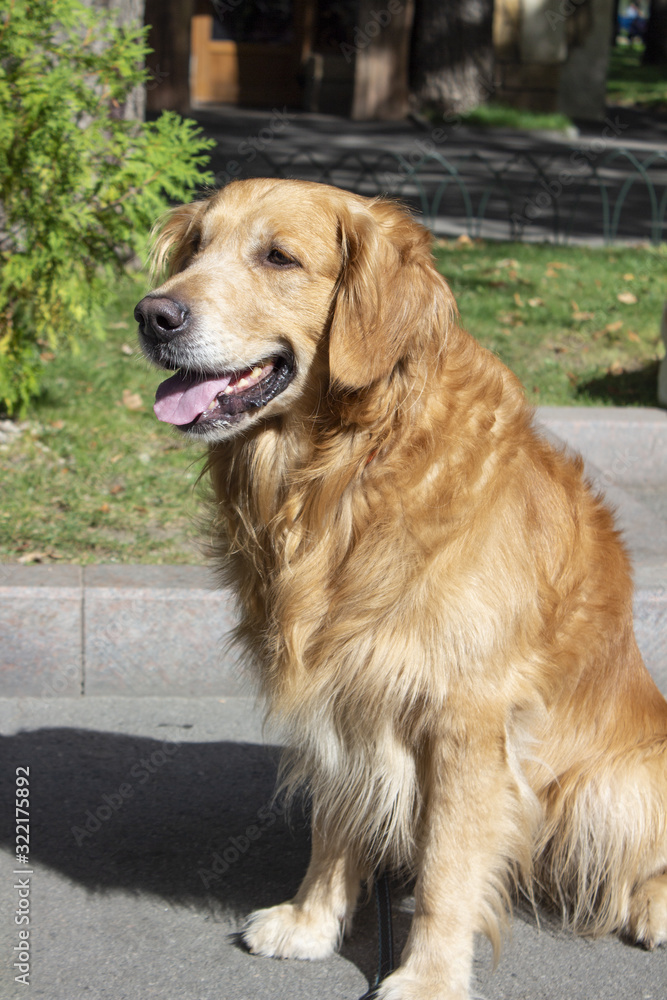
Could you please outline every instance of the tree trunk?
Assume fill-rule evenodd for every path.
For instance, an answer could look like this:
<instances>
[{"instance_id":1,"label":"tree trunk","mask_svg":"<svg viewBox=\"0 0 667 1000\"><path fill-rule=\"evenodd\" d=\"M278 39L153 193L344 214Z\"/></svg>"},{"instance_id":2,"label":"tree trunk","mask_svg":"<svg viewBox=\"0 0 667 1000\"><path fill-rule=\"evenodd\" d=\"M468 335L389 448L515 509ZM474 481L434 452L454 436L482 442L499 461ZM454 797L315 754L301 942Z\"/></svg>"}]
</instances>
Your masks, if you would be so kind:
<instances>
[{"instance_id":1,"label":"tree trunk","mask_svg":"<svg viewBox=\"0 0 667 1000\"><path fill-rule=\"evenodd\" d=\"M150 26L148 43L152 50L147 59L149 78L147 85L147 108L152 111L168 109L187 114L190 107L189 69L191 36L191 22L194 11L194 0L146 0L145 23ZM214 12L214 5L209 4L205 7L210 14Z\"/></svg>"},{"instance_id":2,"label":"tree trunk","mask_svg":"<svg viewBox=\"0 0 667 1000\"><path fill-rule=\"evenodd\" d=\"M352 111L352 118L358 120L387 120L405 118L409 109L409 72L410 38L415 0L390 0L385 7L373 0L360 0L357 26L354 33L354 46L355 58L355 78Z\"/></svg>"},{"instance_id":3,"label":"tree trunk","mask_svg":"<svg viewBox=\"0 0 667 1000\"><path fill-rule=\"evenodd\" d=\"M645 48L643 59L644 65L660 65L667 66L667 0L651 0L650 12L645 35Z\"/></svg>"},{"instance_id":4,"label":"tree trunk","mask_svg":"<svg viewBox=\"0 0 667 1000\"><path fill-rule=\"evenodd\" d=\"M416 0L412 54L412 89L420 104L458 113L467 111L485 102L494 90L493 13L493 0Z\"/></svg>"}]
</instances>

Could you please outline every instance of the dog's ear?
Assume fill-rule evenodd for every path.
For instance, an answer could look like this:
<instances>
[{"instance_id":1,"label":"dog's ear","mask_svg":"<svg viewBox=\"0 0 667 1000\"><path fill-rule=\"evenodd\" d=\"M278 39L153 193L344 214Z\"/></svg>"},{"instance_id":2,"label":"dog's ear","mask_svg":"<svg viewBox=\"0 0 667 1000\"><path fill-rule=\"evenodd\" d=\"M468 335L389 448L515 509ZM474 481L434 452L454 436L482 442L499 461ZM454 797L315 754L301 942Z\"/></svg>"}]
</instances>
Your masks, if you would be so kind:
<instances>
[{"instance_id":1,"label":"dog's ear","mask_svg":"<svg viewBox=\"0 0 667 1000\"><path fill-rule=\"evenodd\" d=\"M444 280L436 271L431 252L432 235L396 204L384 201L372 202L367 213L351 212L340 218L340 235L343 259L340 280L334 303L330 330L329 359L331 380L349 388L361 388L382 377L389 375L399 361L412 351L423 351L426 340L443 331L452 321L456 312L453 298Z\"/></svg>"},{"instance_id":2,"label":"dog's ear","mask_svg":"<svg viewBox=\"0 0 667 1000\"><path fill-rule=\"evenodd\" d=\"M167 211L156 223L150 235L149 265L151 277L153 281L178 273L196 251L199 239L199 230L198 221L207 202L201 201L177 206Z\"/></svg>"}]
</instances>

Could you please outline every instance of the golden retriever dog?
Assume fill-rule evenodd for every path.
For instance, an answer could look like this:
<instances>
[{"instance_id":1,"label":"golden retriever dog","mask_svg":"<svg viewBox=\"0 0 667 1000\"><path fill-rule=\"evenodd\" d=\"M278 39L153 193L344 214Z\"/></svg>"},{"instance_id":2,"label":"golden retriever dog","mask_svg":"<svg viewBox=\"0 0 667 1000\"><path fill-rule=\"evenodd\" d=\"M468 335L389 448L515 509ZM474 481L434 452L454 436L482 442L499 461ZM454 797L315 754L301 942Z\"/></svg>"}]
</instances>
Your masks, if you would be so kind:
<instances>
[{"instance_id":1,"label":"golden retriever dog","mask_svg":"<svg viewBox=\"0 0 667 1000\"><path fill-rule=\"evenodd\" d=\"M400 965L378 989L381 1000L461 1000L468 997L474 934L484 931L494 943L513 886L564 907L572 927L599 935L616 930L649 948L667 940L667 704L644 666L634 638L631 569L609 511L584 481L581 463L539 437L519 382L502 363L461 328L451 291L432 260L430 234L398 205L311 182L257 179L232 183L209 198L171 211L156 236L155 263L167 279L136 306L141 340L147 358L175 373L157 389L156 415L209 447L208 467L215 495L215 534L225 581L237 591L240 610L238 638L253 661L270 716L284 725L290 750L285 778L288 789L306 787L312 803L312 857L295 899L251 914L242 934L252 953L315 960L331 954L351 924L361 884L383 865L415 876L415 913Z\"/></svg>"}]
</instances>

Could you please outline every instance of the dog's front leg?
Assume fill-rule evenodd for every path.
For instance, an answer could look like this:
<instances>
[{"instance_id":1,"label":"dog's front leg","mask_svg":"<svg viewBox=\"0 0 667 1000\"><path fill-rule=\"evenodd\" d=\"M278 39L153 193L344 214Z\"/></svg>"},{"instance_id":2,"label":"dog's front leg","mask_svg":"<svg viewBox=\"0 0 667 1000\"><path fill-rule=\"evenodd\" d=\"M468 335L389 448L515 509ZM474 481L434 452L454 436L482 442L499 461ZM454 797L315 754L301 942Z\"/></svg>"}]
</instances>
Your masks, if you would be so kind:
<instances>
[{"instance_id":1,"label":"dog's front leg","mask_svg":"<svg viewBox=\"0 0 667 1000\"><path fill-rule=\"evenodd\" d=\"M497 724L486 727L484 719L476 719L475 731L444 734L434 747L426 766L425 804L415 895L415 915L399 969L385 980L378 993L379 1000L468 1000L475 932L483 930L495 931L495 913L509 861L520 851L521 803L517 784L506 758L504 731Z\"/></svg>"},{"instance_id":2,"label":"dog's front leg","mask_svg":"<svg viewBox=\"0 0 667 1000\"><path fill-rule=\"evenodd\" d=\"M309 867L297 894L291 902L256 911L248 917L242 932L244 941L253 953L281 958L322 959L333 953L339 944L345 931L349 929L359 889L360 880L356 863L352 861L348 853L328 842L313 828L312 852Z\"/></svg>"}]
</instances>

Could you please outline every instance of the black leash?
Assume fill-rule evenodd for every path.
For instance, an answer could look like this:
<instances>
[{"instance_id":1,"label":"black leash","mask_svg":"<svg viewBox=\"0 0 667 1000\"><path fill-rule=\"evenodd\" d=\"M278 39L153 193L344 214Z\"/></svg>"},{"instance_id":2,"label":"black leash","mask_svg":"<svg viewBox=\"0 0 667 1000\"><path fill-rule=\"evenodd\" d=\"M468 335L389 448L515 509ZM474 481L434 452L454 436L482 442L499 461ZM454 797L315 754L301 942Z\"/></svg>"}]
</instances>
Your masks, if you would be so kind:
<instances>
[{"instance_id":1,"label":"black leash","mask_svg":"<svg viewBox=\"0 0 667 1000\"><path fill-rule=\"evenodd\" d=\"M378 972L373 985L359 1000L374 1000L377 994L377 990L381 983L394 970L393 939L391 902L388 874L384 871L376 875L374 888L376 898L378 922Z\"/></svg>"}]
</instances>

